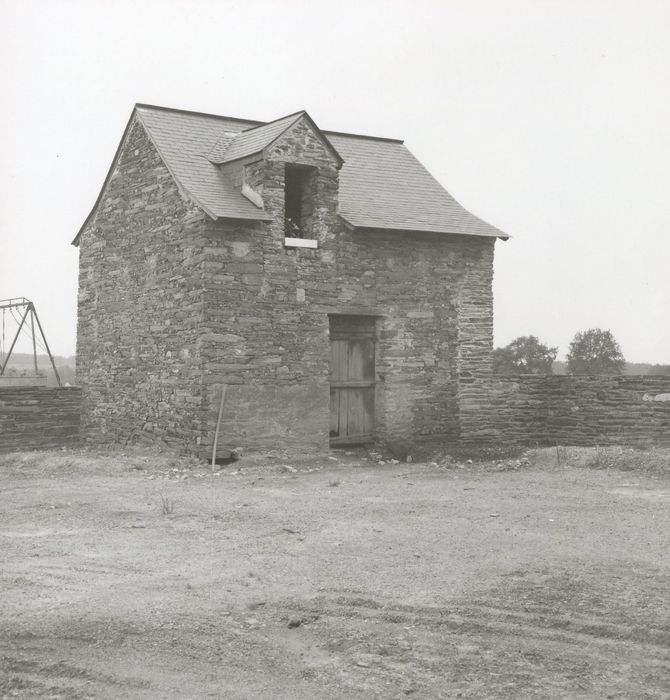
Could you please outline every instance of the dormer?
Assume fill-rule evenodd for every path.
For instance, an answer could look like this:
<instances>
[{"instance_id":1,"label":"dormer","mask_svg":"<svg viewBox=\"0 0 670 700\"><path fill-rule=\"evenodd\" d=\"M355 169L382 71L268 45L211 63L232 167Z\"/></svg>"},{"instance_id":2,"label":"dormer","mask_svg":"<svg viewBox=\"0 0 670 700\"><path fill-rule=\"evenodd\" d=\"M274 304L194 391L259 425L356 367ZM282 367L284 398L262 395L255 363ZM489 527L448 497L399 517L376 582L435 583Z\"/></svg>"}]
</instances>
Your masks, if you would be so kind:
<instances>
[{"instance_id":1,"label":"dormer","mask_svg":"<svg viewBox=\"0 0 670 700\"><path fill-rule=\"evenodd\" d=\"M273 231L284 239L285 246L315 248L334 224L338 206L338 174L344 160L305 111L301 111L278 120L237 133L223 133L208 155L208 159L219 167L223 175L252 203L269 214Z\"/></svg>"}]
</instances>

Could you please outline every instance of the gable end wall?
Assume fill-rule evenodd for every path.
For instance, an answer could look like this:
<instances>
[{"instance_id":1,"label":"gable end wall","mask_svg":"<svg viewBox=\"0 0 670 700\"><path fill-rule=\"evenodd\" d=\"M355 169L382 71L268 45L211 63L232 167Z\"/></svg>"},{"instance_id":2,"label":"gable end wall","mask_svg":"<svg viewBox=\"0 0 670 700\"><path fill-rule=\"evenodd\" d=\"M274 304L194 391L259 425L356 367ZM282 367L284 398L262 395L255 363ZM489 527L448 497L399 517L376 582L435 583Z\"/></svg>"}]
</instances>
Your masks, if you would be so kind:
<instances>
[{"instance_id":1,"label":"gable end wall","mask_svg":"<svg viewBox=\"0 0 670 700\"><path fill-rule=\"evenodd\" d=\"M78 381L82 387L82 434L94 443L152 441L158 436L173 444L193 449L201 431L201 378L199 328L203 306L202 293L203 229L205 214L185 199L136 116L129 129L115 168L100 199L98 210L80 238L77 358Z\"/></svg>"}]
</instances>

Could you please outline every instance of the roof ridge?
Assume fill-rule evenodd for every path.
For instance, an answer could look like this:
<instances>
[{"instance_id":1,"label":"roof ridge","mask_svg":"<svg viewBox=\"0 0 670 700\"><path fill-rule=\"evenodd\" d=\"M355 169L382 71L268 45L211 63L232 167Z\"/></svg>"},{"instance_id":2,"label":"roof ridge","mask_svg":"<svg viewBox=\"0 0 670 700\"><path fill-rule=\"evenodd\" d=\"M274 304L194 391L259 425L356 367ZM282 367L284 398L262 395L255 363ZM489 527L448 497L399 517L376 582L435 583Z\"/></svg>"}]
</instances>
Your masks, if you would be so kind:
<instances>
[{"instance_id":1,"label":"roof ridge","mask_svg":"<svg viewBox=\"0 0 670 700\"><path fill-rule=\"evenodd\" d=\"M328 135L349 137L363 139L395 143L404 144L404 140L390 137L372 136L371 135L359 134L348 132L344 132L328 130L323 130L323 133Z\"/></svg>"},{"instance_id":2,"label":"roof ridge","mask_svg":"<svg viewBox=\"0 0 670 700\"><path fill-rule=\"evenodd\" d=\"M269 123L253 119L248 119L198 111L182 109L144 103L136 103L133 107L143 109L150 109L174 113L187 114L197 116L201 116L214 118L227 121L233 121L242 123L253 124L252 128Z\"/></svg>"},{"instance_id":3,"label":"roof ridge","mask_svg":"<svg viewBox=\"0 0 670 700\"><path fill-rule=\"evenodd\" d=\"M227 121L233 121L253 125L239 133L245 133L259 127L265 126L292 116L302 114L308 114L307 110L302 109L284 116L268 121L235 117L199 111L182 109L146 103L136 103L134 108L140 108L157 110L167 112L184 114L214 118ZM346 132L324 129L320 130L324 134L398 143L404 143L404 140L390 137L375 136L350 132Z\"/></svg>"}]
</instances>

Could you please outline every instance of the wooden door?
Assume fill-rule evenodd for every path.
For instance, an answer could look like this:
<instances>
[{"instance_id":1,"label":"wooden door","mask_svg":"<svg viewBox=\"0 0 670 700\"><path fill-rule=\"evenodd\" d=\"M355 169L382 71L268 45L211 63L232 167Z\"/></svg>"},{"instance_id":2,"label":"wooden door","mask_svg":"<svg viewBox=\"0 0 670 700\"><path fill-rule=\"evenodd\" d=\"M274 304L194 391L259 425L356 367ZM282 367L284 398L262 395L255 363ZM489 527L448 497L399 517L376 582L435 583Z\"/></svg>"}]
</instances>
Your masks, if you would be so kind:
<instances>
[{"instance_id":1,"label":"wooden door","mask_svg":"<svg viewBox=\"0 0 670 700\"><path fill-rule=\"evenodd\" d=\"M375 360L375 344L374 317L340 316L330 316L331 365L330 378L330 444L359 444L372 441L374 428Z\"/></svg>"}]
</instances>

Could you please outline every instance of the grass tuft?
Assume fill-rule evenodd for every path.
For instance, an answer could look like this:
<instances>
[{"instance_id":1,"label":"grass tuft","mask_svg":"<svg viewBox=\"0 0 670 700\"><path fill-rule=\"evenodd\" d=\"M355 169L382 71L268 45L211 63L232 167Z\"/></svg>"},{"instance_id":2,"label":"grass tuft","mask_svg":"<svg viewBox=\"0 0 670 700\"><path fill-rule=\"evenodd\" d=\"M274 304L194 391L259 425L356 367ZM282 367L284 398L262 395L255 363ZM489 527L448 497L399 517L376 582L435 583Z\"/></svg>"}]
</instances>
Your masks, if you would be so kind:
<instances>
[{"instance_id":1,"label":"grass tuft","mask_svg":"<svg viewBox=\"0 0 670 700\"><path fill-rule=\"evenodd\" d=\"M161 509L162 515L166 516L174 513L175 503L175 499L170 499L162 494L160 495L161 501Z\"/></svg>"}]
</instances>

